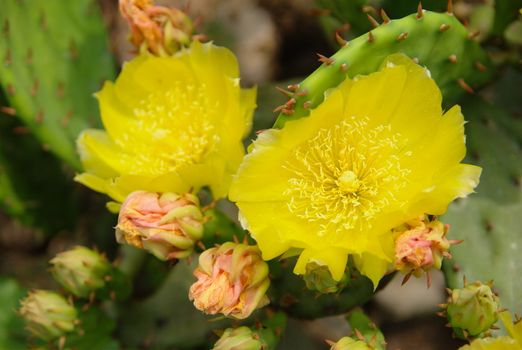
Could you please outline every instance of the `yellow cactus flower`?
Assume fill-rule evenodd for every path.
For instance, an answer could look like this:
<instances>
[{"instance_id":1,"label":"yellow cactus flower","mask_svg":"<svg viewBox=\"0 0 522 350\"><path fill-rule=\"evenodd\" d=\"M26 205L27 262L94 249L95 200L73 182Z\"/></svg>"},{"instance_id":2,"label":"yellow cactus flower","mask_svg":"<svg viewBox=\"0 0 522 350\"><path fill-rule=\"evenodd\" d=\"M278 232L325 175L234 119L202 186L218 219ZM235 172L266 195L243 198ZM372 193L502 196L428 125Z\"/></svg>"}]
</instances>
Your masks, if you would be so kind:
<instances>
[{"instance_id":1,"label":"yellow cactus flower","mask_svg":"<svg viewBox=\"0 0 522 350\"><path fill-rule=\"evenodd\" d=\"M190 47L171 57L158 57L150 55L141 55L126 63L116 82L106 82L102 90L96 94L100 106L102 121L106 130L86 130L78 137L78 147L85 172L74 178L79 182L99 192L105 193L121 204L132 191L165 192L182 193L208 185L216 199L226 195L232 178L244 154L242 139L250 129L256 94L256 89L241 89L239 85L239 72L235 56L228 49L194 41Z\"/></svg>"},{"instance_id":2,"label":"yellow cactus flower","mask_svg":"<svg viewBox=\"0 0 522 350\"><path fill-rule=\"evenodd\" d=\"M391 229L424 214L438 215L444 213L451 200L469 195L478 184L481 168L460 163L465 155L464 119L457 105L444 113L441 108L441 93L427 70L417 65L404 55L395 55L388 58L380 71L353 79L347 79L336 88L327 92L324 102L311 112L308 117L286 123L284 129L263 131L243 161L232 185L229 196L238 205L242 222L256 240L265 259L272 259L292 248L303 249L293 272L304 275L307 263L312 262L328 266L334 279L341 280L348 256L352 255L359 270L376 284L390 267L394 259L394 242Z\"/></svg>"}]
</instances>

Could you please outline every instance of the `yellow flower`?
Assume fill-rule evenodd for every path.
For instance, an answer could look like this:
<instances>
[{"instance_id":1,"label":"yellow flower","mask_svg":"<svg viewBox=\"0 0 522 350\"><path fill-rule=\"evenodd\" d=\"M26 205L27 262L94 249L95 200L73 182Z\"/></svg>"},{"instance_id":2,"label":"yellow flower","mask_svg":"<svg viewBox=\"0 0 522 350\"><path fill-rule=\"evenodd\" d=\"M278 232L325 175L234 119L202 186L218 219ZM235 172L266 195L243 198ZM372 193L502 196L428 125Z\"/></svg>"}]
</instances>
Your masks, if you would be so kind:
<instances>
[{"instance_id":1,"label":"yellow flower","mask_svg":"<svg viewBox=\"0 0 522 350\"><path fill-rule=\"evenodd\" d=\"M388 59L379 72L345 81L338 88L328 91L324 102L310 113L309 117L289 122L280 130L269 130L261 133L242 163L230 190L230 197L239 207L241 220L256 240L265 259L271 259L293 248L303 249L293 272L300 274L306 273L306 264L313 262L328 266L333 277L338 281L342 276L349 254L353 255L357 268L376 284L386 272L394 258L392 229L423 214L443 214L451 201L471 193L478 183L481 171L479 167L459 163L465 155L464 119L457 105L443 114L441 107L441 93L427 70L422 68L403 55L394 55Z\"/></svg>"},{"instance_id":2,"label":"yellow flower","mask_svg":"<svg viewBox=\"0 0 522 350\"><path fill-rule=\"evenodd\" d=\"M476 339L469 344L458 349L461 350L522 350L522 322L518 321L514 323L510 316L509 312L505 311L500 314L500 317L505 327L509 334L509 336L504 336L496 338L488 338Z\"/></svg>"},{"instance_id":3,"label":"yellow flower","mask_svg":"<svg viewBox=\"0 0 522 350\"><path fill-rule=\"evenodd\" d=\"M256 89L240 89L238 65L235 56L227 49L194 41L190 48L170 57L157 57L150 55L142 55L125 64L121 73L115 83L106 82L102 90L96 95L99 101L102 120L106 130L86 130L78 137L78 147L85 172L77 176L76 180L99 192L106 193L120 204L132 191L167 192L182 193L208 185L217 199L226 195L233 174L237 169L244 154L242 139L250 129L252 114L255 104Z\"/></svg>"}]
</instances>

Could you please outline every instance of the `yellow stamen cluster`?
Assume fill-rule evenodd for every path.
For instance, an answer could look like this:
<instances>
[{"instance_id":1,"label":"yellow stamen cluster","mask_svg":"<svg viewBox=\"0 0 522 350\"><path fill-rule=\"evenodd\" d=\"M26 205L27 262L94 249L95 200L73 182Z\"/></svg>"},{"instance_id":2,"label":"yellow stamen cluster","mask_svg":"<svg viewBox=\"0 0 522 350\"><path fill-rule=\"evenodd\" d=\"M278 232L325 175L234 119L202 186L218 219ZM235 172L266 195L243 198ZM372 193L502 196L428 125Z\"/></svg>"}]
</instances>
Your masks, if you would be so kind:
<instances>
[{"instance_id":1,"label":"yellow stamen cluster","mask_svg":"<svg viewBox=\"0 0 522 350\"><path fill-rule=\"evenodd\" d=\"M405 186L405 180L410 171L402 167L396 154L407 141L398 134L393 132L390 125L380 125L367 131L368 118L357 119L353 117L343 121L329 129L320 129L315 136L302 144L295 150L284 166L294 174L288 181L288 188L284 193L288 198L288 207L291 212L304 219L320 222L322 228L317 234L322 236L332 228L338 233L354 228L362 230L371 226L370 220L385 207L395 200L395 194Z\"/></svg>"}]
</instances>

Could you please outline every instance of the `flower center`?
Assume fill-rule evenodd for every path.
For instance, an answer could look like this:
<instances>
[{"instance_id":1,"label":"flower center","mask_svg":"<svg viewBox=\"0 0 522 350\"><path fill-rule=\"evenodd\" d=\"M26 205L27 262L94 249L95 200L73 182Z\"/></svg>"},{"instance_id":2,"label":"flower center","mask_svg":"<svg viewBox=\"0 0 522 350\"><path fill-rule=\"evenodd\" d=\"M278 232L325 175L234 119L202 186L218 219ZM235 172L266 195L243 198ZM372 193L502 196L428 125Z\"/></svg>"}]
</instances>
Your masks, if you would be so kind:
<instances>
[{"instance_id":1,"label":"flower center","mask_svg":"<svg viewBox=\"0 0 522 350\"><path fill-rule=\"evenodd\" d=\"M345 170L338 179L338 185L341 190L347 193L353 193L357 191L358 191L361 186L361 183L354 172L350 170Z\"/></svg>"},{"instance_id":2,"label":"flower center","mask_svg":"<svg viewBox=\"0 0 522 350\"><path fill-rule=\"evenodd\" d=\"M371 221L389 205L396 202L396 195L406 184L406 178L410 171L401 166L400 158L407 155L402 151L407 141L397 133L394 133L389 125L368 126L369 119L351 117L328 129L320 129L316 135L296 148L286 162L284 166L291 174L285 194L288 198L288 208L295 215L306 220L319 223L321 228L317 235L322 236L330 232L341 233L354 229L361 230L372 228Z\"/></svg>"},{"instance_id":3,"label":"flower center","mask_svg":"<svg viewBox=\"0 0 522 350\"><path fill-rule=\"evenodd\" d=\"M219 102L210 101L206 92L207 88L204 84L193 84L175 81L170 89L151 93L138 102L137 106L134 110L134 115L138 121L137 126L134 130L126 130L125 134L116 141L121 147L127 151L135 166L131 173L151 175L158 175L175 170L182 166L201 162L219 140L215 125L211 121L209 115L213 113L218 106Z\"/></svg>"}]
</instances>

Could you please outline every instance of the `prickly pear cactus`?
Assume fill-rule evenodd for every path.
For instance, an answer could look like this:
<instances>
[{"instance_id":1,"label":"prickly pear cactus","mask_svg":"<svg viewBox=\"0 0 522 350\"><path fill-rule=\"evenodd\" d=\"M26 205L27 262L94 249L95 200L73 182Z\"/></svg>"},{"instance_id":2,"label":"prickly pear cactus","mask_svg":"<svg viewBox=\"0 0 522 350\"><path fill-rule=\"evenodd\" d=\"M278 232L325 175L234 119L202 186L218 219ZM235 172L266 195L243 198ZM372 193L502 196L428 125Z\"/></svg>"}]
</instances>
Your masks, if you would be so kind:
<instances>
[{"instance_id":1,"label":"prickly pear cactus","mask_svg":"<svg viewBox=\"0 0 522 350\"><path fill-rule=\"evenodd\" d=\"M347 75L351 77L361 74L368 74L378 69L384 58L392 53L401 52L418 60L419 64L426 66L444 94L445 102L451 104L461 95L473 92L474 88L486 82L492 74L489 61L480 47L473 39L473 35L450 13L436 13L420 9L417 13L392 21L383 13L383 23L369 32L347 43L335 54L331 58L320 56L321 66L300 84L289 87L288 95L290 100L279 108L281 113L274 126L282 127L286 121L300 118L308 114L308 109L316 106L323 100L325 91L338 85Z\"/></svg>"},{"instance_id":2,"label":"prickly pear cactus","mask_svg":"<svg viewBox=\"0 0 522 350\"><path fill-rule=\"evenodd\" d=\"M114 74L113 62L107 48L105 31L96 1L90 0L65 1L55 0L20 1L13 0L4 0L1 5L0 20L2 28L0 44L0 83L14 112L37 137L46 149L50 150L75 168L79 168L79 162L75 153L74 141L78 133L90 125L97 125L98 116L96 102L92 95L104 80L112 78Z\"/></svg>"},{"instance_id":3,"label":"prickly pear cactus","mask_svg":"<svg viewBox=\"0 0 522 350\"><path fill-rule=\"evenodd\" d=\"M457 239L463 239L464 243L453 248L451 252L453 256L451 263L444 266L448 285L452 288L461 288L463 275L469 280L494 281L502 306L513 312L522 313L522 301L520 297L522 282L518 277L522 268L522 263L519 258L522 245L522 231L520 221L522 214L522 189L521 185L522 173L522 152L520 148L522 140L522 123L500 107L491 104L477 97L463 100L463 113L468 117L467 132L468 157L475 163L483 167L481 182L474 195L451 206L442 220L451 225L451 236Z\"/></svg>"}]
</instances>

